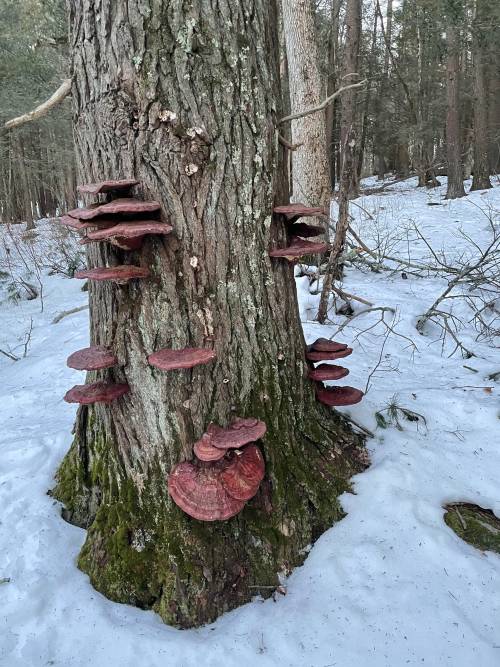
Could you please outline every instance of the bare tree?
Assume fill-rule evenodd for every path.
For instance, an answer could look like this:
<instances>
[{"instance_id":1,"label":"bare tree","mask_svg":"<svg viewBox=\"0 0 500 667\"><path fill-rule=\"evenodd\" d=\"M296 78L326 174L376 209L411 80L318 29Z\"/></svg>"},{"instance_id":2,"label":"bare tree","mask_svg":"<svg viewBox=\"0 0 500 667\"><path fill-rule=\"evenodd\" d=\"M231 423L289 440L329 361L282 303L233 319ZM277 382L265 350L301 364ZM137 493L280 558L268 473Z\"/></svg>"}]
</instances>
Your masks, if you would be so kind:
<instances>
[{"instance_id":1,"label":"bare tree","mask_svg":"<svg viewBox=\"0 0 500 667\"><path fill-rule=\"evenodd\" d=\"M466 196L463 184L463 171L461 157L460 127L459 72L459 49L456 11L452 5L448 20L447 35L447 108L446 131L447 153L447 173L448 177L446 199L452 199Z\"/></svg>"}]
</instances>

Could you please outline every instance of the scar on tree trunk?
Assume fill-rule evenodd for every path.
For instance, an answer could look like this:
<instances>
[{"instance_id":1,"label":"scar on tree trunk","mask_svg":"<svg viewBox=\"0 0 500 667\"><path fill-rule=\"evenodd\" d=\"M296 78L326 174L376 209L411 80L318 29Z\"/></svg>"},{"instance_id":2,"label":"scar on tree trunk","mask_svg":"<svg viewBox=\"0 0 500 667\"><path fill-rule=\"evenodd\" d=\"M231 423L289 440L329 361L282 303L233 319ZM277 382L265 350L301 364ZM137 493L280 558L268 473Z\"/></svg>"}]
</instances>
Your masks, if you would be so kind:
<instances>
[{"instance_id":1,"label":"scar on tree trunk","mask_svg":"<svg viewBox=\"0 0 500 667\"><path fill-rule=\"evenodd\" d=\"M166 622L182 627L200 626L260 594L266 598L283 575L302 562L311 543L344 515L337 496L351 489L350 478L369 463L361 437L354 433L346 419L316 401L307 367L292 266L283 260L269 258L268 250L286 242L286 228L270 218L273 205L288 202L286 170L275 127L280 110L275 2L228 0L230 21L211 0L201 4L188 20L177 3L140 0L142 11L124 11L121 3L102 0L98 10L91 0L69 4L72 35L74 129L81 184L119 177L140 180L144 198L159 201L166 221L175 229L167 238L147 237L140 251L126 251L103 242L87 245L89 267L130 263L150 269L151 278L116 286L89 282L91 344L109 347L118 358L119 366L91 373L87 379L129 384L131 391L111 404L79 407L72 446L59 468L53 495L64 504L63 518L88 530L78 563L96 589L115 601L157 611ZM267 473L257 494L236 517L224 522L202 522L185 515L168 496L167 476L175 464L192 458L192 447L211 422L226 426L235 416L259 418L267 424L267 432L261 443ZM216 354L215 362L189 370L161 371L147 364L147 356L161 348L204 347L210 345ZM101 28L113 24L115 37L126 36L118 49Z\"/></svg>"}]
</instances>

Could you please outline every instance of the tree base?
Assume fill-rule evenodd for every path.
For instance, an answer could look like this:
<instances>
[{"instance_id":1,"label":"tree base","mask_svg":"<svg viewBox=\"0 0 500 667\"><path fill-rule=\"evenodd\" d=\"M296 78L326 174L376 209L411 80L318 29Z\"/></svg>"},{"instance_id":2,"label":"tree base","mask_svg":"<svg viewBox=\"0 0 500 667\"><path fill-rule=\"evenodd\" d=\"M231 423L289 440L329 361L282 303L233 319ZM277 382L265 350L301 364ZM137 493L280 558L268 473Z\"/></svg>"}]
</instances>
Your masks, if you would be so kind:
<instances>
[{"instance_id":1,"label":"tree base","mask_svg":"<svg viewBox=\"0 0 500 667\"><path fill-rule=\"evenodd\" d=\"M268 597L279 584L279 574L287 574L304 560L308 546L345 514L336 498L350 488L349 477L367 467L368 457L361 438L352 431L347 420L317 405L314 416L299 423L293 434L274 442L266 435L264 451L268 473L257 496L234 518L226 522L204 523L188 517L169 499L164 471L159 461L148 470L147 479L131 480L124 469L114 443L106 440L94 417L94 408L82 407L79 412L75 439L57 474L57 485L51 494L65 505L61 515L69 522L88 529L87 538L78 559L78 567L88 574L94 587L109 599L157 611L166 623L184 628L197 626L213 621L222 613L249 601L257 594Z\"/></svg>"}]
</instances>

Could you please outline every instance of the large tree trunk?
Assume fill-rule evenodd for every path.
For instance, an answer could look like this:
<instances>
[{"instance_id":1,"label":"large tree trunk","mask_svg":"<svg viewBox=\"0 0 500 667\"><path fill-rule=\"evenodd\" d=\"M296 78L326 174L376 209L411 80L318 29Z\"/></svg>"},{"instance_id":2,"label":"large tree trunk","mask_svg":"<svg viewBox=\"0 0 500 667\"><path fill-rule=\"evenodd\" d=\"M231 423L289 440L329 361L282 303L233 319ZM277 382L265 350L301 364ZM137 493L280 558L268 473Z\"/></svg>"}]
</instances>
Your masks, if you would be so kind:
<instances>
[{"instance_id":1,"label":"large tree trunk","mask_svg":"<svg viewBox=\"0 0 500 667\"><path fill-rule=\"evenodd\" d=\"M54 495L65 504L64 517L89 531L78 562L96 588L111 599L157 610L165 621L185 627L202 624L278 584L277 575L303 561L304 548L343 514L336 496L349 487L349 476L365 466L364 449L344 420L316 402L312 383L306 379L303 336L299 319L292 267L282 260L269 260L269 245L285 242L285 231L271 220L273 197L285 202L286 174L281 169L274 126L279 108L275 3L264 0L228 0L223 6L212 0L194 0L188 13L182 2L142 0L73 0L70 4L74 77L72 96L79 174L82 181L135 176L142 181L146 198L157 198L176 232L162 242L150 237L140 252L127 253L106 245L89 246L90 266L131 262L150 267L153 277L123 287L90 283L91 343L112 346L121 365L98 376L130 383L131 393L107 406L80 407L72 446L58 472ZM258 495L232 520L207 524L190 518L174 505L167 492L166 476L175 464L192 457L192 445L211 421L225 425L235 416L263 418L269 428L262 444L267 473ZM214 363L188 371L161 372L149 367L145 357L157 348L211 345L218 355Z\"/></svg>"},{"instance_id":2,"label":"large tree trunk","mask_svg":"<svg viewBox=\"0 0 500 667\"><path fill-rule=\"evenodd\" d=\"M318 105L322 99L313 11L313 6L310 0L288 0L282 3L283 19L290 85L291 113L297 113ZM292 143L301 145L293 154L293 170L292 174L293 192L293 201L303 202L311 206L329 206L331 193L324 113L315 113L292 121Z\"/></svg>"},{"instance_id":3,"label":"large tree trunk","mask_svg":"<svg viewBox=\"0 0 500 667\"><path fill-rule=\"evenodd\" d=\"M454 24L454 17L448 17L449 23L447 30L447 113L446 130L447 162L447 188L446 199L452 199L466 196L463 184L463 173L461 157L460 126L459 109L459 49L457 37L457 28Z\"/></svg>"},{"instance_id":4,"label":"large tree trunk","mask_svg":"<svg viewBox=\"0 0 500 667\"><path fill-rule=\"evenodd\" d=\"M485 189L492 187L489 177L488 143L488 111L484 56L486 47L484 38L487 23L489 19L486 11L486 3L482 0L476 0L476 8L473 26L472 50L473 56L474 98L474 144L473 179L470 191Z\"/></svg>"}]
</instances>

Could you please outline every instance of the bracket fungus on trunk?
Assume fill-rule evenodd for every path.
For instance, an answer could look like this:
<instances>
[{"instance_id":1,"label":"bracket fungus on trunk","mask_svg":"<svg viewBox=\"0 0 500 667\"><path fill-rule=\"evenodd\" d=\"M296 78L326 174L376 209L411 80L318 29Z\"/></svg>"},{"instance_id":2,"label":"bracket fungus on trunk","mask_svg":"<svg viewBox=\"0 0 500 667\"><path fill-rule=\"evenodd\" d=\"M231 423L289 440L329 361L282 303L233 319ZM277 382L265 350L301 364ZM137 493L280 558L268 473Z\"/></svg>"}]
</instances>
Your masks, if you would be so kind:
<instances>
[{"instance_id":1,"label":"bracket fungus on trunk","mask_svg":"<svg viewBox=\"0 0 500 667\"><path fill-rule=\"evenodd\" d=\"M242 450L236 450L231 453L231 457L226 467L224 467L220 474L222 483L228 494L237 499L246 501L252 498L256 494L265 475L265 463L261 452L258 446L254 444L249 444Z\"/></svg>"},{"instance_id":2,"label":"bracket fungus on trunk","mask_svg":"<svg viewBox=\"0 0 500 667\"><path fill-rule=\"evenodd\" d=\"M196 519L204 521L221 521L226 520L236 515L242 510L246 503L231 496L226 490L222 482L220 474L222 468L220 464L205 465L207 464L195 465L189 462L182 462L174 467L168 477L168 491L174 502L187 514Z\"/></svg>"},{"instance_id":3,"label":"bracket fungus on trunk","mask_svg":"<svg viewBox=\"0 0 500 667\"><path fill-rule=\"evenodd\" d=\"M74 277L78 279L89 279L99 281L112 281L118 284L124 284L133 279L146 278L150 275L150 269L133 265L119 265L114 267L98 267L75 272Z\"/></svg>"},{"instance_id":4,"label":"bracket fungus on trunk","mask_svg":"<svg viewBox=\"0 0 500 667\"><path fill-rule=\"evenodd\" d=\"M67 360L67 366L77 370L84 370L88 371L99 370L112 367L118 364L118 359L109 349L103 346L92 346L77 351L71 354Z\"/></svg>"},{"instance_id":5,"label":"bracket fungus on trunk","mask_svg":"<svg viewBox=\"0 0 500 667\"><path fill-rule=\"evenodd\" d=\"M194 453L199 460L206 462L217 461L222 459L226 454L226 450L218 448L212 445L210 434L206 433L194 444L193 449Z\"/></svg>"},{"instance_id":6,"label":"bracket fungus on trunk","mask_svg":"<svg viewBox=\"0 0 500 667\"><path fill-rule=\"evenodd\" d=\"M329 339L323 338L317 338L312 344L308 346L308 350L327 352L337 352L348 349L348 345L344 343L340 343Z\"/></svg>"},{"instance_id":7,"label":"bracket fungus on trunk","mask_svg":"<svg viewBox=\"0 0 500 667\"><path fill-rule=\"evenodd\" d=\"M151 354L147 358L150 365L165 371L180 369L188 369L203 364L207 364L216 358L216 352L207 348L195 348L173 349L165 348Z\"/></svg>"},{"instance_id":8,"label":"bracket fungus on trunk","mask_svg":"<svg viewBox=\"0 0 500 667\"><path fill-rule=\"evenodd\" d=\"M96 195L111 192L126 192L139 183L139 181L134 179L122 179L120 180L105 180L100 182L81 185L77 185L77 191L84 194Z\"/></svg>"},{"instance_id":9,"label":"bracket fungus on trunk","mask_svg":"<svg viewBox=\"0 0 500 667\"><path fill-rule=\"evenodd\" d=\"M337 380L341 379L349 374L349 370L341 366L330 364L321 364L314 368L309 369L308 373L308 377L312 380L318 381Z\"/></svg>"},{"instance_id":10,"label":"bracket fungus on trunk","mask_svg":"<svg viewBox=\"0 0 500 667\"><path fill-rule=\"evenodd\" d=\"M292 223L302 217L327 217L327 210L323 207L309 207L299 203L290 203L292 204L283 205L275 207L272 211L276 214L284 216L288 223Z\"/></svg>"},{"instance_id":11,"label":"bracket fungus on trunk","mask_svg":"<svg viewBox=\"0 0 500 667\"><path fill-rule=\"evenodd\" d=\"M128 384L124 383L117 383L97 382L84 385L76 385L69 390L64 396L64 400L69 403L77 403L86 405L96 403L109 403L129 392L130 388Z\"/></svg>"},{"instance_id":12,"label":"bracket fungus on trunk","mask_svg":"<svg viewBox=\"0 0 500 667\"><path fill-rule=\"evenodd\" d=\"M322 242L311 242L298 237L293 237L288 247L279 248L269 251L269 256L275 258L283 258L289 261L294 261L300 259L300 257L307 255L324 253L329 248L329 244Z\"/></svg>"},{"instance_id":13,"label":"bracket fungus on trunk","mask_svg":"<svg viewBox=\"0 0 500 667\"><path fill-rule=\"evenodd\" d=\"M80 220L91 220L100 216L113 214L128 215L133 215L156 212L160 210L160 204L155 201L144 201L133 198L119 198L103 204L94 204L86 208L77 208L68 212L67 215Z\"/></svg>"},{"instance_id":14,"label":"bracket fungus on trunk","mask_svg":"<svg viewBox=\"0 0 500 667\"><path fill-rule=\"evenodd\" d=\"M318 400L328 406L341 406L352 405L360 402L365 394L362 391L350 386L334 387L326 387L321 383L316 384L316 392Z\"/></svg>"},{"instance_id":15,"label":"bracket fungus on trunk","mask_svg":"<svg viewBox=\"0 0 500 667\"><path fill-rule=\"evenodd\" d=\"M135 250L141 248L145 235L166 235L172 232L173 228L171 225L154 220L133 220L129 221L122 221L118 223L96 231L88 232L87 236L81 240L85 243L93 241L107 241L116 246L126 250Z\"/></svg>"},{"instance_id":16,"label":"bracket fungus on trunk","mask_svg":"<svg viewBox=\"0 0 500 667\"><path fill-rule=\"evenodd\" d=\"M334 360L346 357L352 354L353 349L348 347L338 351L324 351L310 350L306 351L306 358L308 361L317 362L321 361Z\"/></svg>"},{"instance_id":17,"label":"bracket fungus on trunk","mask_svg":"<svg viewBox=\"0 0 500 667\"><path fill-rule=\"evenodd\" d=\"M211 443L214 447L225 450L238 448L262 438L265 434L267 430L266 424L262 421L255 418L243 418L237 417L229 426L224 428L212 423L208 427L206 433L210 436Z\"/></svg>"}]
</instances>

